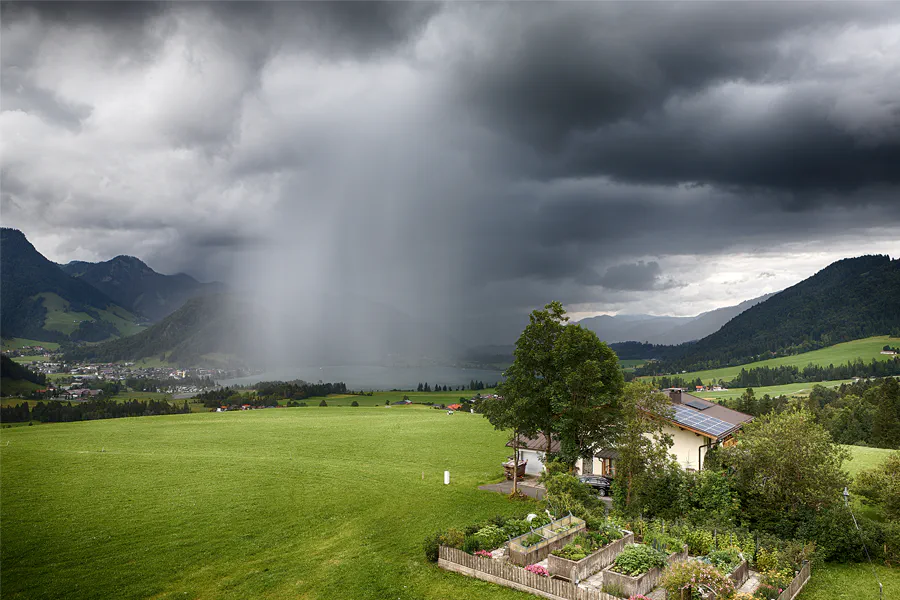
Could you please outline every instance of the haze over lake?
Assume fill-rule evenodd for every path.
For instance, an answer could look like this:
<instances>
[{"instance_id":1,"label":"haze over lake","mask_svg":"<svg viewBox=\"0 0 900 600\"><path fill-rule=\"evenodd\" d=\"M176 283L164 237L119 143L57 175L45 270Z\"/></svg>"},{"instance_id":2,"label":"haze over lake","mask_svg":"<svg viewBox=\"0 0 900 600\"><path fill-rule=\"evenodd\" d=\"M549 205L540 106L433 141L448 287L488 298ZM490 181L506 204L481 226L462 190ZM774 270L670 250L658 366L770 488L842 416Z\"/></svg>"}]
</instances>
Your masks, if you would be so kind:
<instances>
[{"instance_id":1,"label":"haze over lake","mask_svg":"<svg viewBox=\"0 0 900 600\"><path fill-rule=\"evenodd\" d=\"M428 382L431 386L438 385L452 387L467 386L471 380L481 381L486 385L494 384L502 379L502 372L497 370L472 369L452 367L397 367L347 365L349 366L303 367L277 370L249 376L218 381L223 386L255 384L260 381L270 381L277 380L286 381L300 379L311 382L344 382L350 389L359 390L415 389L418 384Z\"/></svg>"}]
</instances>

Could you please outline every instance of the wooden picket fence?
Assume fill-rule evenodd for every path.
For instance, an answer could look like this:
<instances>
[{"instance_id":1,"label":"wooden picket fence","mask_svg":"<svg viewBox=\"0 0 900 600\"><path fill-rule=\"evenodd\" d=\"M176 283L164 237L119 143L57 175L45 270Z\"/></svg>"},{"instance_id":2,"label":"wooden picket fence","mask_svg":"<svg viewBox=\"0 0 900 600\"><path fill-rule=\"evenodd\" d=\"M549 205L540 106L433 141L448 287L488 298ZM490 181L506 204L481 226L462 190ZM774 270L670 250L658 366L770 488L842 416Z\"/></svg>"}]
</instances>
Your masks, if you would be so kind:
<instances>
[{"instance_id":1,"label":"wooden picket fence","mask_svg":"<svg viewBox=\"0 0 900 600\"><path fill-rule=\"evenodd\" d=\"M512 564L489 558L472 555L455 548L440 546L438 564L441 568L552 600L621 600L615 597L600 591L584 589L568 581L538 575Z\"/></svg>"},{"instance_id":2,"label":"wooden picket fence","mask_svg":"<svg viewBox=\"0 0 900 600\"><path fill-rule=\"evenodd\" d=\"M811 577L811 572L810 563L805 560L800 570L787 588L779 595L778 600L791 600L796 597Z\"/></svg>"}]
</instances>

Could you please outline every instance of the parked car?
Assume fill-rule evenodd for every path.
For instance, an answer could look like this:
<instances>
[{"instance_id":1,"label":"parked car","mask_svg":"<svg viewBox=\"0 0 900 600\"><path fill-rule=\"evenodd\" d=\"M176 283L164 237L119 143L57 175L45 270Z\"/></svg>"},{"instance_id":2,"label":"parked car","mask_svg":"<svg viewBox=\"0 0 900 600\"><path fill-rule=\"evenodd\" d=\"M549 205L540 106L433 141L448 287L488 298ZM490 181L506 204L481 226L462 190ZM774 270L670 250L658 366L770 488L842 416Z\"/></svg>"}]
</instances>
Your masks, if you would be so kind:
<instances>
[{"instance_id":1,"label":"parked car","mask_svg":"<svg viewBox=\"0 0 900 600\"><path fill-rule=\"evenodd\" d=\"M596 475L584 475L579 477L580 481L590 486L599 492L603 496L609 496L611 484L610 480L604 477Z\"/></svg>"}]
</instances>

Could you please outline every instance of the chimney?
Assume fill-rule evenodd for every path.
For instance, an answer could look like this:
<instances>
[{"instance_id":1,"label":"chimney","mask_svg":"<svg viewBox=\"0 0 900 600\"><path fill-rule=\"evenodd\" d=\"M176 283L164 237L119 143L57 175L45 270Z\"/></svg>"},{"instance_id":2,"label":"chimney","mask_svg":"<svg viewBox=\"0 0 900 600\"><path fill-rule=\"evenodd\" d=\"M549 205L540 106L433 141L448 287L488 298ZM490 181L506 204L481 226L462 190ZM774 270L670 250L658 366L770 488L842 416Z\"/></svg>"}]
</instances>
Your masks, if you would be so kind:
<instances>
[{"instance_id":1,"label":"chimney","mask_svg":"<svg viewBox=\"0 0 900 600\"><path fill-rule=\"evenodd\" d=\"M670 392L670 398L672 402L678 404L682 404L682 389L672 389Z\"/></svg>"}]
</instances>

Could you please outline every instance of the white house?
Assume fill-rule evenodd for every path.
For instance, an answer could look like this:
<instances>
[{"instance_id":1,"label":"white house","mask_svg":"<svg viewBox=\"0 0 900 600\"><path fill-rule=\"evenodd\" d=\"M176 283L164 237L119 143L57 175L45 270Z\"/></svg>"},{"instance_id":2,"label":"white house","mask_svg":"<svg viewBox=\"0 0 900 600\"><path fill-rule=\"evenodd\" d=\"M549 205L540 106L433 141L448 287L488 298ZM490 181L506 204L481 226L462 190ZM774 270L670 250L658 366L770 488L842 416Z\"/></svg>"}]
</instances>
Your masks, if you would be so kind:
<instances>
[{"instance_id":1,"label":"white house","mask_svg":"<svg viewBox=\"0 0 900 600\"><path fill-rule=\"evenodd\" d=\"M734 433L754 417L697 397L678 389L663 390L669 395L674 413L662 430L671 436L673 441L671 452L682 468L698 470L702 468L708 449L720 445L727 446L734 443ZM520 436L518 441L520 457L528 460L526 474L540 474L544 468L544 458L547 446L545 436L541 434L535 438L527 438ZM618 456L614 449L601 449L595 453L592 461L578 459L575 466L577 474L596 474L611 478L615 478L615 462ZM552 440L551 453L558 452L560 446L558 440ZM511 440L506 446L514 446Z\"/></svg>"}]
</instances>

